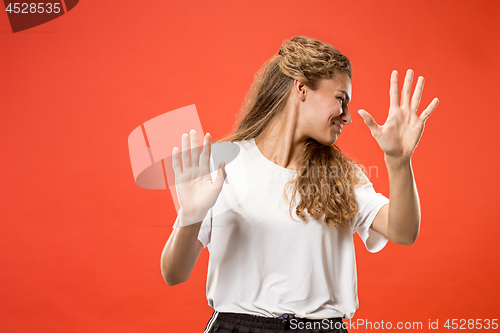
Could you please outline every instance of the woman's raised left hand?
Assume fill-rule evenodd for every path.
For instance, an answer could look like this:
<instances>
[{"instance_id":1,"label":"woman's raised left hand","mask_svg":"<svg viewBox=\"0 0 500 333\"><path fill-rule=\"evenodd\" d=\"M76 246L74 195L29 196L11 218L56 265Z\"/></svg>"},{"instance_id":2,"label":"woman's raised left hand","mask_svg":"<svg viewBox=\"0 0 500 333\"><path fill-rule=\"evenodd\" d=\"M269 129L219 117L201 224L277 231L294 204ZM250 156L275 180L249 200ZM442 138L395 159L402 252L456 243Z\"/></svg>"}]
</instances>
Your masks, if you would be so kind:
<instances>
[{"instance_id":1,"label":"woman's raised left hand","mask_svg":"<svg viewBox=\"0 0 500 333\"><path fill-rule=\"evenodd\" d=\"M378 125L370 114L364 110L359 110L358 112L370 130L372 135L376 140L381 148L387 156L405 160L410 160L413 153L421 137L424 128L424 124L438 105L439 101L436 97L418 117L417 110L419 106L422 94L424 83L424 77L419 77L413 96L411 97L411 93L413 76L413 72L410 68L407 72L402 90L401 102L399 96L398 75L397 71L393 71L391 75L390 94L390 105L389 114L386 121L382 126Z\"/></svg>"}]
</instances>

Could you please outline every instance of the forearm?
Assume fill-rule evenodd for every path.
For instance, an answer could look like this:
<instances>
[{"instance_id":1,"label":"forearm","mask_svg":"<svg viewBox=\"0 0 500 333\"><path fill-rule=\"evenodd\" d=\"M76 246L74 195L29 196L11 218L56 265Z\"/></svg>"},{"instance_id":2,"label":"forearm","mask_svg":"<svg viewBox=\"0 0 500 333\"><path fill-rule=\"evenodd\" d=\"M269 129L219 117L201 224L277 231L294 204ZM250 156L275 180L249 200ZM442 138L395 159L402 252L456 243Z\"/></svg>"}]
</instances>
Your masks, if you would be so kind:
<instances>
[{"instance_id":1,"label":"forearm","mask_svg":"<svg viewBox=\"0 0 500 333\"><path fill-rule=\"evenodd\" d=\"M416 240L419 232L420 224L420 208L418 195L413 173L410 159L399 159L386 155L385 160L388 171L390 187L390 200L388 216L388 232L392 241L399 244L412 245Z\"/></svg>"},{"instance_id":2,"label":"forearm","mask_svg":"<svg viewBox=\"0 0 500 333\"><path fill-rule=\"evenodd\" d=\"M188 279L195 264L198 256L197 249L197 239L201 225L201 222L190 224L186 226L174 228L168 240L162 253L161 262L161 266L162 274L167 284L172 285L184 282ZM179 212L179 222L181 223L187 218L182 213L182 209Z\"/></svg>"}]
</instances>

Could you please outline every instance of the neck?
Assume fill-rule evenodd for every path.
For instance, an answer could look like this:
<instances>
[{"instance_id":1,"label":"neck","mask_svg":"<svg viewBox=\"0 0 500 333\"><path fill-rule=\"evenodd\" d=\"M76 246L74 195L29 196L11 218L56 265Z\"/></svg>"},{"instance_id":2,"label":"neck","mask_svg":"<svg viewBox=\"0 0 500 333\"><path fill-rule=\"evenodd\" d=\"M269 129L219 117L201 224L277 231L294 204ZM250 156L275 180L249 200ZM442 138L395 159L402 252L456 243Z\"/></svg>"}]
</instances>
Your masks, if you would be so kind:
<instances>
[{"instance_id":1,"label":"neck","mask_svg":"<svg viewBox=\"0 0 500 333\"><path fill-rule=\"evenodd\" d=\"M287 169L298 170L300 166L300 161L305 143L307 140L298 133L297 124L299 109L293 105L288 106L290 107L285 107L268 125L264 131L255 139L258 148L265 157L276 164Z\"/></svg>"}]
</instances>

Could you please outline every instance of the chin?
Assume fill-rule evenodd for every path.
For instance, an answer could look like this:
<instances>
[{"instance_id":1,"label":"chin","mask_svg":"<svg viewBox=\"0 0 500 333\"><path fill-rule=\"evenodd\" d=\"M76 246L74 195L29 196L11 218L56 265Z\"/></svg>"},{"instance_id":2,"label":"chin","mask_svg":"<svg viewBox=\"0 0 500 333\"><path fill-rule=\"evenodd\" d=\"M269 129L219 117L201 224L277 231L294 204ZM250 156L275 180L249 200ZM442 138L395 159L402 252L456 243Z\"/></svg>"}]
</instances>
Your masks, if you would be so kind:
<instances>
[{"instance_id":1,"label":"chin","mask_svg":"<svg viewBox=\"0 0 500 333\"><path fill-rule=\"evenodd\" d=\"M324 138L319 139L313 138L315 140L319 143L325 146L331 146L336 143L337 139L337 136L334 137L336 138L329 138L325 140Z\"/></svg>"}]
</instances>

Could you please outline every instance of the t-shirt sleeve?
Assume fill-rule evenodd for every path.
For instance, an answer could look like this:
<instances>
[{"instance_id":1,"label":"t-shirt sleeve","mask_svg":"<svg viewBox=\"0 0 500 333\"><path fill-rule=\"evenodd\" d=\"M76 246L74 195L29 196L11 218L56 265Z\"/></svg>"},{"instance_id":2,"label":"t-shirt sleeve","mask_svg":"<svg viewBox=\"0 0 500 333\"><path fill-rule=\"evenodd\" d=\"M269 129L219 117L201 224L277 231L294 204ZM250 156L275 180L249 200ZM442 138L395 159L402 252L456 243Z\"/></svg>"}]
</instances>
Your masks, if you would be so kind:
<instances>
[{"instance_id":1,"label":"t-shirt sleeve","mask_svg":"<svg viewBox=\"0 0 500 333\"><path fill-rule=\"evenodd\" d=\"M372 184L363 172L359 169L360 176L364 180L363 184L356 187L355 190L355 195L358 205L359 213L352 219L353 233L357 232L365 245L368 251L374 253L380 251L387 243L389 239L372 229L370 227L377 214L382 207L389 203L389 199L380 193L376 192Z\"/></svg>"}]
</instances>

